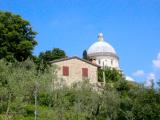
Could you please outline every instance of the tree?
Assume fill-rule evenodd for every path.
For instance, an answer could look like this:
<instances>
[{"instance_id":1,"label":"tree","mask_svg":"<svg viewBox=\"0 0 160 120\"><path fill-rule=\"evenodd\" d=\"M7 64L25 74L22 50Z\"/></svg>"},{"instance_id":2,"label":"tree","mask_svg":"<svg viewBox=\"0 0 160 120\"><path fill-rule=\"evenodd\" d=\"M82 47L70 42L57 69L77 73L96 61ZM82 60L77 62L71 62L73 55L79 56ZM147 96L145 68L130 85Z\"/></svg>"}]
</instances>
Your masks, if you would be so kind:
<instances>
[{"instance_id":1,"label":"tree","mask_svg":"<svg viewBox=\"0 0 160 120\"><path fill-rule=\"evenodd\" d=\"M158 95L156 90L152 89L141 88L137 93L136 98L131 98L134 99L133 102L133 106L132 110L135 116L135 119L138 120L159 120L160 118L159 112L160 110L160 102L159 95Z\"/></svg>"},{"instance_id":2,"label":"tree","mask_svg":"<svg viewBox=\"0 0 160 120\"><path fill-rule=\"evenodd\" d=\"M35 39L35 36L37 33L33 31L31 26L29 22L23 19L21 16L13 14L9 12L4 12L0 11L0 59L4 58L8 60L9 61L15 60L15 59L19 61L23 61L27 59L28 57L32 55L32 51L34 47L37 43Z\"/></svg>"},{"instance_id":3,"label":"tree","mask_svg":"<svg viewBox=\"0 0 160 120\"><path fill-rule=\"evenodd\" d=\"M83 59L88 60L89 60L89 58L87 54L87 51L85 49L83 52Z\"/></svg>"},{"instance_id":4,"label":"tree","mask_svg":"<svg viewBox=\"0 0 160 120\"><path fill-rule=\"evenodd\" d=\"M15 118L19 116L19 115L26 116L34 115L34 94L36 91L37 96L40 97L40 96L42 92L49 93L50 90L52 85L51 84L51 79L55 76L50 72L54 72L55 69L43 72L39 71L37 72L35 63L28 59L26 61L20 62L8 63L3 60L0 60L0 113L4 118L4 120L11 120L9 119L19 120ZM37 104L37 108L38 110L38 106ZM1 115L0 118L1 120Z\"/></svg>"},{"instance_id":5,"label":"tree","mask_svg":"<svg viewBox=\"0 0 160 120\"><path fill-rule=\"evenodd\" d=\"M63 52L65 51L58 48L54 48L54 49L46 51L47 52L41 52L39 56L39 59L45 61L43 62L48 62L54 60L62 58L65 58L66 56L65 52Z\"/></svg>"},{"instance_id":6,"label":"tree","mask_svg":"<svg viewBox=\"0 0 160 120\"><path fill-rule=\"evenodd\" d=\"M100 69L99 69L98 73L98 77L99 81L103 81L104 79L103 77L105 77L105 80L107 82L115 82L121 80L122 80L124 79L123 75L121 71L114 69L116 68L112 68L106 67L108 68Z\"/></svg>"}]
</instances>

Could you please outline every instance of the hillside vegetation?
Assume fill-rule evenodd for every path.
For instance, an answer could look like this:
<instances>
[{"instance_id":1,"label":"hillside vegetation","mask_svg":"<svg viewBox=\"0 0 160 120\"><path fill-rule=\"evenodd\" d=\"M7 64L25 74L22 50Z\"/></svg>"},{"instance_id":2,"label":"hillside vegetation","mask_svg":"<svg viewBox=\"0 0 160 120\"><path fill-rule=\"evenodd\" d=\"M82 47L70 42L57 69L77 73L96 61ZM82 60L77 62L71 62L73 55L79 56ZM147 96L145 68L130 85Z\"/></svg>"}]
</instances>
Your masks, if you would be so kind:
<instances>
[{"instance_id":1,"label":"hillside vegetation","mask_svg":"<svg viewBox=\"0 0 160 120\"><path fill-rule=\"evenodd\" d=\"M76 84L69 88L65 87L57 89L54 88L58 86L54 86L53 81L56 80L56 76L55 72L56 68L50 67L42 72L42 71L37 70L35 63L27 59L26 61L22 62L9 63L3 60L0 60L0 120L34 120L34 111L37 110L37 118L40 120L160 120L160 91L153 89L154 88L148 89L145 88L141 85L139 85L122 80L110 82L107 83L101 92L97 92L93 90L91 85L86 81ZM35 107L35 95L37 95L37 104Z\"/></svg>"}]
</instances>

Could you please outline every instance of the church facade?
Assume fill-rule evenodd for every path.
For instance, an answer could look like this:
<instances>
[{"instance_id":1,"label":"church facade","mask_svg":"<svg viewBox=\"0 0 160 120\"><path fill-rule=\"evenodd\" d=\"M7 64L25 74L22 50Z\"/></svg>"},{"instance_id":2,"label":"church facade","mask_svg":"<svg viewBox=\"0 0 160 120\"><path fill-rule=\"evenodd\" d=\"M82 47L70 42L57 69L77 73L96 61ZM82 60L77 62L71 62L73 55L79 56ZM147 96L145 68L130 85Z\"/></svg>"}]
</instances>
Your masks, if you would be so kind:
<instances>
[{"instance_id":1,"label":"church facade","mask_svg":"<svg viewBox=\"0 0 160 120\"><path fill-rule=\"evenodd\" d=\"M61 59L57 60L51 62L52 64L57 66L57 75L58 79L57 83L61 82L59 83L69 86L73 84L74 83L82 81L86 79L89 80L89 83L94 84L98 83L98 69L100 69L106 67L117 68L115 69L119 70L119 58L116 53L116 52L112 46L108 43L104 41L103 35L104 34L100 33L98 35L98 41L92 44L87 51L87 55L89 56L90 60L85 60L78 57L74 57Z\"/></svg>"}]
</instances>

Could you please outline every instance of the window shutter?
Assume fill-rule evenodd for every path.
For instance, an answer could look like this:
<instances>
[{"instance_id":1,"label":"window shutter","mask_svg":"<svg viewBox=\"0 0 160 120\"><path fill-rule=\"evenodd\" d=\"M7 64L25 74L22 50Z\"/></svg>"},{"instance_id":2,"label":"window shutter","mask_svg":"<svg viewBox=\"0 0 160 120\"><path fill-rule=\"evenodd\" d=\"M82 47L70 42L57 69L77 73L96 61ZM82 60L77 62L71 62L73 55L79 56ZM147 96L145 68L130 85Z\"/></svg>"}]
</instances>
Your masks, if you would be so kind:
<instances>
[{"instance_id":1,"label":"window shutter","mask_svg":"<svg viewBox=\"0 0 160 120\"><path fill-rule=\"evenodd\" d=\"M63 66L63 76L69 76L69 67L67 66Z\"/></svg>"},{"instance_id":2,"label":"window shutter","mask_svg":"<svg viewBox=\"0 0 160 120\"><path fill-rule=\"evenodd\" d=\"M82 68L82 77L88 77L88 68Z\"/></svg>"}]
</instances>

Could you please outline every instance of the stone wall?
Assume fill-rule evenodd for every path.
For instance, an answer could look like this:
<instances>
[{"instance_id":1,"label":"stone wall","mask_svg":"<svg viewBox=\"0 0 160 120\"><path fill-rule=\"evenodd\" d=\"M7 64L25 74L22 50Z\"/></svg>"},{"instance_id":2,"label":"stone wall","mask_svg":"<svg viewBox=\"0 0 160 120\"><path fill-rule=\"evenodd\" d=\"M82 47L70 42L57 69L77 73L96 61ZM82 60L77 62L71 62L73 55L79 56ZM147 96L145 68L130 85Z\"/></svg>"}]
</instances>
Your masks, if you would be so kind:
<instances>
[{"instance_id":1,"label":"stone wall","mask_svg":"<svg viewBox=\"0 0 160 120\"><path fill-rule=\"evenodd\" d=\"M93 65L78 59L74 58L73 59L63 60L65 61L60 61L53 63L51 63L57 65L58 69L57 70L57 74L58 80L62 80L63 84L67 85L71 85L72 83L79 82L85 79L82 76L82 68L88 68L88 77L89 83L97 83L98 81L98 77L97 73L98 69L97 67ZM69 76L63 76L63 66L68 66L69 68Z\"/></svg>"}]
</instances>

